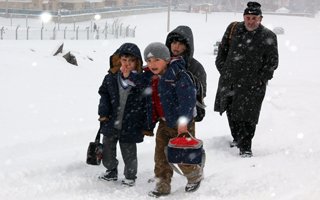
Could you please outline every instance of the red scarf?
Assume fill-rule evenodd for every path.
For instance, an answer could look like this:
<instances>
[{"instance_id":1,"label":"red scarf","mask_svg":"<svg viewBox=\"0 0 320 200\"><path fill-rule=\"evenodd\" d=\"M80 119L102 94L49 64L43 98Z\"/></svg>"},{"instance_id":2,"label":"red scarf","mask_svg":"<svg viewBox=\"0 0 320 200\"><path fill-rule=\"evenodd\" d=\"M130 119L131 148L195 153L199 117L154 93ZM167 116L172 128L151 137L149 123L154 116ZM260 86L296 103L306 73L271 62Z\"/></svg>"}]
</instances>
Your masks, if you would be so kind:
<instances>
[{"instance_id":1,"label":"red scarf","mask_svg":"<svg viewBox=\"0 0 320 200\"><path fill-rule=\"evenodd\" d=\"M164 118L164 114L163 109L161 104L159 95L158 91L159 77L158 75L154 75L152 78L152 121L155 122L160 118Z\"/></svg>"}]
</instances>

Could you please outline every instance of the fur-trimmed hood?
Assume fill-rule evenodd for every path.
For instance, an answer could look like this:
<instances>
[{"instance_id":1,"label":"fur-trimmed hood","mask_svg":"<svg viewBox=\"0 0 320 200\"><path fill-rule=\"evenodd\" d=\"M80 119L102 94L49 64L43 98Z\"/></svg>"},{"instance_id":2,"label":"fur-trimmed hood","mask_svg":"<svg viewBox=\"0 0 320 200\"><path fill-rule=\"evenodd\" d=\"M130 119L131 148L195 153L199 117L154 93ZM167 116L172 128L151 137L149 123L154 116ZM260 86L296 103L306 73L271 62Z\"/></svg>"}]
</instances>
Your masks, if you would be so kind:
<instances>
[{"instance_id":1,"label":"fur-trimmed hood","mask_svg":"<svg viewBox=\"0 0 320 200\"><path fill-rule=\"evenodd\" d=\"M131 55L137 58L138 60L137 70L139 73L142 72L142 65L143 63L141 54L140 50L136 44L130 43L124 43L115 51L113 55L110 56L109 61L110 67L109 72L114 74L118 72L120 69L121 65L120 60L120 56L123 55Z\"/></svg>"}]
</instances>

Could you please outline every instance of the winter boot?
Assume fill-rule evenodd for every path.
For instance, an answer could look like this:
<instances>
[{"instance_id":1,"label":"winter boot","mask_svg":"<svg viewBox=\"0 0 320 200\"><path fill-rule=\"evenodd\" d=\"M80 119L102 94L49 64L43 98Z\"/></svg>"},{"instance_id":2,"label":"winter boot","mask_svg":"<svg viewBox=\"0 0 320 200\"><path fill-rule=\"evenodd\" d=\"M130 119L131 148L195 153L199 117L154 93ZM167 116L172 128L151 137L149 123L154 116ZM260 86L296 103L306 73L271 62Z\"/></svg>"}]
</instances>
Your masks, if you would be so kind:
<instances>
[{"instance_id":1,"label":"winter boot","mask_svg":"<svg viewBox=\"0 0 320 200\"><path fill-rule=\"evenodd\" d=\"M185 188L185 191L188 192L194 192L200 187L201 179L200 181L193 183L188 183Z\"/></svg>"},{"instance_id":2,"label":"winter boot","mask_svg":"<svg viewBox=\"0 0 320 200\"><path fill-rule=\"evenodd\" d=\"M126 178L122 180L121 184L124 186L126 186L131 187L135 185L135 179L128 179Z\"/></svg>"},{"instance_id":3,"label":"winter boot","mask_svg":"<svg viewBox=\"0 0 320 200\"><path fill-rule=\"evenodd\" d=\"M117 181L118 177L118 173L117 169L112 169L114 170L108 170L103 174L99 176L99 179L109 181Z\"/></svg>"},{"instance_id":4,"label":"winter boot","mask_svg":"<svg viewBox=\"0 0 320 200\"><path fill-rule=\"evenodd\" d=\"M242 150L240 149L239 155L244 158L248 158L253 156L252 151L250 150Z\"/></svg>"},{"instance_id":5,"label":"winter boot","mask_svg":"<svg viewBox=\"0 0 320 200\"><path fill-rule=\"evenodd\" d=\"M148 193L148 196L157 198L162 196L166 196L170 194L168 193L162 193L155 190L151 191Z\"/></svg>"},{"instance_id":6,"label":"winter boot","mask_svg":"<svg viewBox=\"0 0 320 200\"><path fill-rule=\"evenodd\" d=\"M170 194L171 188L170 183L169 183L165 181L162 180L164 179L160 179L159 182L156 183L156 188L148 193L149 196L154 197L166 196L166 195Z\"/></svg>"},{"instance_id":7,"label":"winter boot","mask_svg":"<svg viewBox=\"0 0 320 200\"><path fill-rule=\"evenodd\" d=\"M234 140L230 143L230 146L231 148L236 147L238 147L238 141Z\"/></svg>"}]
</instances>

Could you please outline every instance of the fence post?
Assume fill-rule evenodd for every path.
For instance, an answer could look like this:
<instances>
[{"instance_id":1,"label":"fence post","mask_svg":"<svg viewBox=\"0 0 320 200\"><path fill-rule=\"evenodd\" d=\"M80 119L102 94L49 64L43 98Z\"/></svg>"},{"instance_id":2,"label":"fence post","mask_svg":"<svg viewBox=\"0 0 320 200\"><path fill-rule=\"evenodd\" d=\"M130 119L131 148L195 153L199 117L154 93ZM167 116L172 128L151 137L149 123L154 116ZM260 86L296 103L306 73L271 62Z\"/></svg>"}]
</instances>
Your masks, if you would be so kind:
<instances>
[{"instance_id":1,"label":"fence post","mask_svg":"<svg viewBox=\"0 0 320 200\"><path fill-rule=\"evenodd\" d=\"M91 28L87 27L86 26L87 34L87 40L89 40L89 32L90 30L89 29Z\"/></svg>"},{"instance_id":2,"label":"fence post","mask_svg":"<svg viewBox=\"0 0 320 200\"><path fill-rule=\"evenodd\" d=\"M26 32L27 30L27 41L29 38L29 31L30 27L28 25Z\"/></svg>"},{"instance_id":3,"label":"fence post","mask_svg":"<svg viewBox=\"0 0 320 200\"><path fill-rule=\"evenodd\" d=\"M114 36L116 27L116 22L114 20L112 27L112 33Z\"/></svg>"},{"instance_id":4,"label":"fence post","mask_svg":"<svg viewBox=\"0 0 320 200\"><path fill-rule=\"evenodd\" d=\"M66 35L67 25L64 30L64 39L66 39Z\"/></svg>"},{"instance_id":5,"label":"fence post","mask_svg":"<svg viewBox=\"0 0 320 200\"><path fill-rule=\"evenodd\" d=\"M129 37L129 29L130 25L129 24L126 28L126 31L125 36L128 37Z\"/></svg>"},{"instance_id":6,"label":"fence post","mask_svg":"<svg viewBox=\"0 0 320 200\"><path fill-rule=\"evenodd\" d=\"M94 32L92 30L94 29L92 28L93 26L93 22L91 18L90 20L90 32Z\"/></svg>"},{"instance_id":7,"label":"fence post","mask_svg":"<svg viewBox=\"0 0 320 200\"><path fill-rule=\"evenodd\" d=\"M107 39L107 35L108 27L106 22L105 27L105 31L104 29L105 33L105 39Z\"/></svg>"},{"instance_id":8,"label":"fence post","mask_svg":"<svg viewBox=\"0 0 320 200\"><path fill-rule=\"evenodd\" d=\"M61 19L61 14L58 14L58 31L60 31L60 27Z\"/></svg>"},{"instance_id":9,"label":"fence post","mask_svg":"<svg viewBox=\"0 0 320 200\"><path fill-rule=\"evenodd\" d=\"M135 35L136 25L133 30L133 37L135 37Z\"/></svg>"},{"instance_id":10,"label":"fence post","mask_svg":"<svg viewBox=\"0 0 320 200\"><path fill-rule=\"evenodd\" d=\"M44 27L42 25L41 30L41 40L43 40L43 31Z\"/></svg>"},{"instance_id":11,"label":"fence post","mask_svg":"<svg viewBox=\"0 0 320 200\"><path fill-rule=\"evenodd\" d=\"M120 34L119 34L121 38L122 34L122 29L123 23L121 23L120 26Z\"/></svg>"},{"instance_id":12,"label":"fence post","mask_svg":"<svg viewBox=\"0 0 320 200\"><path fill-rule=\"evenodd\" d=\"M78 40L78 39L79 25L78 27L77 25L76 32L76 40Z\"/></svg>"},{"instance_id":13,"label":"fence post","mask_svg":"<svg viewBox=\"0 0 320 200\"><path fill-rule=\"evenodd\" d=\"M96 34L96 39L99 40L99 31L100 27L99 26L96 30L97 36Z\"/></svg>"},{"instance_id":14,"label":"fence post","mask_svg":"<svg viewBox=\"0 0 320 200\"><path fill-rule=\"evenodd\" d=\"M115 30L115 36L114 34L115 38L118 38L119 28L118 26Z\"/></svg>"},{"instance_id":15,"label":"fence post","mask_svg":"<svg viewBox=\"0 0 320 200\"><path fill-rule=\"evenodd\" d=\"M0 32L1 34L0 35L0 39L3 40L4 27L2 27Z\"/></svg>"},{"instance_id":16,"label":"fence post","mask_svg":"<svg viewBox=\"0 0 320 200\"><path fill-rule=\"evenodd\" d=\"M73 29L75 32L75 18L73 16Z\"/></svg>"},{"instance_id":17,"label":"fence post","mask_svg":"<svg viewBox=\"0 0 320 200\"><path fill-rule=\"evenodd\" d=\"M16 32L15 30L16 34L16 40L18 40L18 30L20 26L19 24L16 28Z\"/></svg>"},{"instance_id":18,"label":"fence post","mask_svg":"<svg viewBox=\"0 0 320 200\"><path fill-rule=\"evenodd\" d=\"M12 28L13 22L12 23L13 19L12 20L13 16L13 15L14 14L10 13L10 25Z\"/></svg>"},{"instance_id":19,"label":"fence post","mask_svg":"<svg viewBox=\"0 0 320 200\"><path fill-rule=\"evenodd\" d=\"M26 15L26 27L28 27L28 15Z\"/></svg>"},{"instance_id":20,"label":"fence post","mask_svg":"<svg viewBox=\"0 0 320 200\"><path fill-rule=\"evenodd\" d=\"M57 39L56 38L56 27L54 27L53 30L53 40Z\"/></svg>"}]
</instances>

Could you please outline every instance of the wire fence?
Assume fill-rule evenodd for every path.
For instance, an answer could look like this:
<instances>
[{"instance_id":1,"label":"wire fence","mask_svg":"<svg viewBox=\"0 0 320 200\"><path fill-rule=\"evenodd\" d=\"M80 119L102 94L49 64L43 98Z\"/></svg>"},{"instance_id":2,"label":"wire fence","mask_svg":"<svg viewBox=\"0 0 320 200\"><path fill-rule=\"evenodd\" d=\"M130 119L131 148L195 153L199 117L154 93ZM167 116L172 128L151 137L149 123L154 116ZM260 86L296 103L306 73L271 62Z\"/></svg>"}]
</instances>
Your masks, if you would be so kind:
<instances>
[{"instance_id":1,"label":"wire fence","mask_svg":"<svg viewBox=\"0 0 320 200\"><path fill-rule=\"evenodd\" d=\"M61 25L47 28L43 26L39 28L40 27L23 27L19 25L7 27L3 26L0 29L0 40L63 40L97 40L101 39L103 40L112 38L116 38L135 37L135 33L136 27L130 27L130 25L125 26L123 23L119 23L117 20L110 24L106 23L103 27L97 26L81 26L71 25L65 26Z\"/></svg>"}]
</instances>

